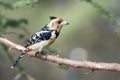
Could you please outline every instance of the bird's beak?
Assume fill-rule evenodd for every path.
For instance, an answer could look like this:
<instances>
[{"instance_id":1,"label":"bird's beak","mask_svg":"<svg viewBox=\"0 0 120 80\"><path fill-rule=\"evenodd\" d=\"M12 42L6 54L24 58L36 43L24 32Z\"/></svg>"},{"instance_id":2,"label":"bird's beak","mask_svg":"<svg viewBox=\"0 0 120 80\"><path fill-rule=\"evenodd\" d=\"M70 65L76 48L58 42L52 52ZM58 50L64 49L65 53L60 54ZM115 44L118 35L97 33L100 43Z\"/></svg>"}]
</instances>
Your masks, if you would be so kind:
<instances>
[{"instance_id":1,"label":"bird's beak","mask_svg":"<svg viewBox=\"0 0 120 80\"><path fill-rule=\"evenodd\" d=\"M68 25L70 24L66 21L62 21L60 24L61 26Z\"/></svg>"}]
</instances>

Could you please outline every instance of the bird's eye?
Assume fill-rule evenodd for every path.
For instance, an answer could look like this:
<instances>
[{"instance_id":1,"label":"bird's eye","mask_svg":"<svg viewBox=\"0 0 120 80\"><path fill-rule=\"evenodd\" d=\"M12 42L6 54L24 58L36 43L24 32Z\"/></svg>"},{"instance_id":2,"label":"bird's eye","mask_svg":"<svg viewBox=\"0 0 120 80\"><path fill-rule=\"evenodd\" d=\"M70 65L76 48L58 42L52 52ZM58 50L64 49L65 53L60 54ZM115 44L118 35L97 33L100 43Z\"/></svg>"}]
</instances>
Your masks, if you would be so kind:
<instances>
[{"instance_id":1,"label":"bird's eye","mask_svg":"<svg viewBox=\"0 0 120 80\"><path fill-rule=\"evenodd\" d=\"M58 21L58 25L59 24L63 21Z\"/></svg>"}]
</instances>

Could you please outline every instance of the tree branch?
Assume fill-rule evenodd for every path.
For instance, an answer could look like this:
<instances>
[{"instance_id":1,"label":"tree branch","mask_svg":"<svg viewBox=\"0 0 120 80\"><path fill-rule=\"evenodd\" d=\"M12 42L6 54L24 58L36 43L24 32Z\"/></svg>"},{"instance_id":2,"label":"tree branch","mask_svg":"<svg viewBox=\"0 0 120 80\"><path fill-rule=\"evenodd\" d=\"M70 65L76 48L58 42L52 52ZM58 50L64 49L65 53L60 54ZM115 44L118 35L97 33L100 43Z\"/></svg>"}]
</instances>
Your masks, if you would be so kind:
<instances>
[{"instance_id":1,"label":"tree branch","mask_svg":"<svg viewBox=\"0 0 120 80\"><path fill-rule=\"evenodd\" d=\"M85 68L93 70L99 70L114 71L120 71L120 64L116 63L108 63L98 62L84 61L78 61L67 59L61 58L57 56L53 55L47 55L47 59L45 54L38 53L40 54L34 55L37 53L35 51L31 51L31 52L26 53L30 56L38 58L44 60L50 61L55 63L69 66L79 68ZM2 43L8 46L13 49L19 50L20 51L24 51L25 48L22 46L14 43L4 38L0 38L0 43Z\"/></svg>"}]
</instances>

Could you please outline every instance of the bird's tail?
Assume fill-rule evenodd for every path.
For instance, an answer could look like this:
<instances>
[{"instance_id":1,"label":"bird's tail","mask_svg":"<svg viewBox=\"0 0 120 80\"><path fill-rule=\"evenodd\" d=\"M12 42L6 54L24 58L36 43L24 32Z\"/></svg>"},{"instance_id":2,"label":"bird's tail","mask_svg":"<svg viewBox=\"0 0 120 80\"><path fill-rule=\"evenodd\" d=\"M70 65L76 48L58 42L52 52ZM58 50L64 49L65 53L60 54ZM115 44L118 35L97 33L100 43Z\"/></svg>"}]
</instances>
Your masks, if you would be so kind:
<instances>
[{"instance_id":1,"label":"bird's tail","mask_svg":"<svg viewBox=\"0 0 120 80\"><path fill-rule=\"evenodd\" d=\"M12 66L10 67L13 68L19 63L19 62L21 58L25 56L26 53L23 53L19 55Z\"/></svg>"}]
</instances>

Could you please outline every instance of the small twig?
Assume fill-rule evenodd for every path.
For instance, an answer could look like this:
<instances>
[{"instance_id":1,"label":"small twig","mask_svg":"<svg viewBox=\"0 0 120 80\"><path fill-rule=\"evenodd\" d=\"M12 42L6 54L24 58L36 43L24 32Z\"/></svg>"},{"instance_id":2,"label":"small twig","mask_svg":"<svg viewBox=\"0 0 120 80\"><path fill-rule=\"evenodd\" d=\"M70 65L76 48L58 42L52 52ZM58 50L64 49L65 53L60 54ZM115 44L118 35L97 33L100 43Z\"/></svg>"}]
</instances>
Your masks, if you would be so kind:
<instances>
[{"instance_id":1,"label":"small twig","mask_svg":"<svg viewBox=\"0 0 120 80\"><path fill-rule=\"evenodd\" d=\"M26 53L30 56L38 58L44 60L50 61L55 63L69 66L79 68L86 68L92 70L99 70L114 71L120 71L120 64L116 63L108 63L98 62L84 61L79 61L67 59L61 58L54 55L47 55L47 59L45 54L41 54L41 53L36 55L35 57L36 52L35 51L31 51L31 52ZM12 48L13 49L20 50L18 51L23 51L25 48L22 46L14 43L6 39L2 38L0 38L0 43L2 43Z\"/></svg>"}]
</instances>

